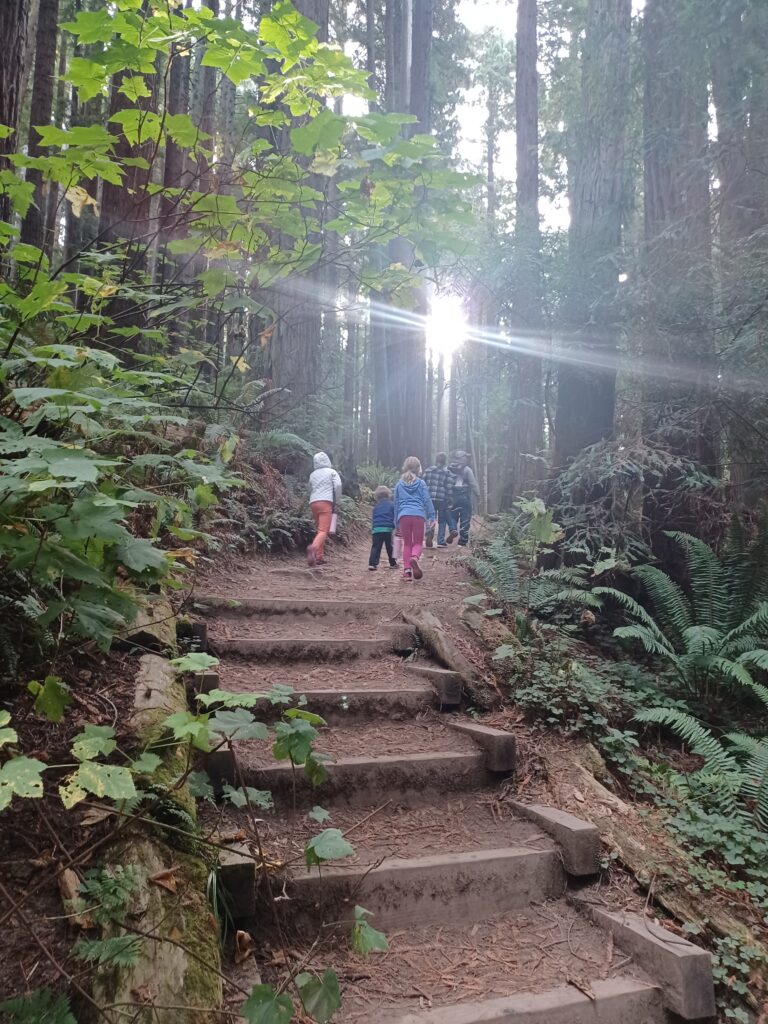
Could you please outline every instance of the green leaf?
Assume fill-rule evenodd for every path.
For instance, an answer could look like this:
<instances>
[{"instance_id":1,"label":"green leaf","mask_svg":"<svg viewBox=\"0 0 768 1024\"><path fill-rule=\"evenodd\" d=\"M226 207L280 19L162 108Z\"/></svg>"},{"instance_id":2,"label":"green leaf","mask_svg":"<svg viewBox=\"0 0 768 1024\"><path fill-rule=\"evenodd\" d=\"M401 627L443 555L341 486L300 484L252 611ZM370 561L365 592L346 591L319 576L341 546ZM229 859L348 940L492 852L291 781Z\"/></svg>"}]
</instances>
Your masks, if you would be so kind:
<instances>
[{"instance_id":1,"label":"green leaf","mask_svg":"<svg viewBox=\"0 0 768 1024\"><path fill-rule=\"evenodd\" d=\"M328 774L325 764L331 760L329 756L313 752L307 756L304 765L304 772L311 785L317 787L327 780Z\"/></svg>"},{"instance_id":2,"label":"green leaf","mask_svg":"<svg viewBox=\"0 0 768 1024\"><path fill-rule=\"evenodd\" d=\"M354 911L355 920L352 932L352 946L356 952L366 955L374 951L388 952L388 941L385 935L371 926L366 919L372 913L357 904Z\"/></svg>"},{"instance_id":3,"label":"green leaf","mask_svg":"<svg viewBox=\"0 0 768 1024\"><path fill-rule=\"evenodd\" d=\"M0 766L0 811L6 808L14 795L26 798L41 798L43 794L42 773L47 767L44 763L34 758L21 756L10 759Z\"/></svg>"},{"instance_id":4,"label":"green leaf","mask_svg":"<svg viewBox=\"0 0 768 1024\"><path fill-rule=\"evenodd\" d=\"M209 721L209 731L215 735L224 736L231 740L239 740L258 739L264 741L270 736L267 727L264 723L256 721L250 713L244 708L220 709Z\"/></svg>"},{"instance_id":5,"label":"green leaf","mask_svg":"<svg viewBox=\"0 0 768 1024\"><path fill-rule=\"evenodd\" d=\"M213 802L215 797L215 793L208 774L204 771L197 771L190 773L187 777L187 784L190 794L197 799L205 799Z\"/></svg>"},{"instance_id":6,"label":"green leaf","mask_svg":"<svg viewBox=\"0 0 768 1024\"><path fill-rule=\"evenodd\" d=\"M148 540L130 537L122 543L116 546L116 556L125 567L139 573L149 569L168 570L168 561L164 552L156 547Z\"/></svg>"},{"instance_id":7,"label":"green leaf","mask_svg":"<svg viewBox=\"0 0 768 1024\"><path fill-rule=\"evenodd\" d=\"M151 91L147 86L146 81L141 75L128 77L123 79L118 91L126 96L130 100L135 102L140 98L150 97Z\"/></svg>"},{"instance_id":8,"label":"green leaf","mask_svg":"<svg viewBox=\"0 0 768 1024\"><path fill-rule=\"evenodd\" d=\"M317 116L305 124L292 130L290 136L293 149L301 155L309 155L317 151L328 151L336 149L339 145L347 124L346 118L335 114L329 108L323 108Z\"/></svg>"},{"instance_id":9,"label":"green leaf","mask_svg":"<svg viewBox=\"0 0 768 1024\"><path fill-rule=\"evenodd\" d=\"M314 726L324 726L328 723L322 717L314 713L298 708L290 708L284 712L284 717L290 720L301 719L309 723Z\"/></svg>"},{"instance_id":10,"label":"green leaf","mask_svg":"<svg viewBox=\"0 0 768 1024\"><path fill-rule=\"evenodd\" d=\"M290 759L294 764L304 764L311 751L311 745L317 735L316 729L308 722L302 719L298 719L288 722L278 722L275 727L276 742L273 747L273 755L278 760Z\"/></svg>"},{"instance_id":11,"label":"green leaf","mask_svg":"<svg viewBox=\"0 0 768 1024\"><path fill-rule=\"evenodd\" d=\"M156 771L162 762L161 756L149 751L144 751L141 755L130 764L130 770L135 774L150 774Z\"/></svg>"},{"instance_id":12,"label":"green leaf","mask_svg":"<svg viewBox=\"0 0 768 1024\"><path fill-rule=\"evenodd\" d=\"M272 810L274 805L271 792L264 790L259 790L249 786L235 788L226 783L223 788L223 794L235 807L242 808L249 804L254 807L264 810Z\"/></svg>"},{"instance_id":13,"label":"green leaf","mask_svg":"<svg viewBox=\"0 0 768 1024\"><path fill-rule=\"evenodd\" d=\"M295 981L304 1009L308 1015L320 1024L326 1024L341 1007L341 996L336 972L328 968L321 979L307 972L303 972L295 977Z\"/></svg>"},{"instance_id":14,"label":"green leaf","mask_svg":"<svg viewBox=\"0 0 768 1024\"><path fill-rule=\"evenodd\" d=\"M128 967L136 965L141 954L143 943L143 938L131 935L121 935L100 939L81 939L73 946L72 953L77 959L103 967L117 966Z\"/></svg>"},{"instance_id":15,"label":"green leaf","mask_svg":"<svg viewBox=\"0 0 768 1024\"><path fill-rule=\"evenodd\" d=\"M88 724L80 734L74 739L71 749L74 756L81 761L89 760L102 755L107 756L115 750L117 745L113 727Z\"/></svg>"},{"instance_id":16,"label":"green leaf","mask_svg":"<svg viewBox=\"0 0 768 1024\"><path fill-rule=\"evenodd\" d=\"M208 714L195 716L190 711L180 711L166 718L163 724L172 732L175 739L181 742L189 741L197 749L207 753L210 749L208 722Z\"/></svg>"},{"instance_id":17,"label":"green leaf","mask_svg":"<svg viewBox=\"0 0 768 1024\"><path fill-rule=\"evenodd\" d=\"M77 770L58 788L64 806L68 809L82 800L89 793L114 800L125 800L133 798L137 793L130 769L124 766L107 765L96 761L83 761Z\"/></svg>"},{"instance_id":18,"label":"green leaf","mask_svg":"<svg viewBox=\"0 0 768 1024\"><path fill-rule=\"evenodd\" d=\"M273 986L263 984L254 986L249 997L240 1009L240 1013L249 1024L291 1024L294 1013L294 1006L289 996L285 994L277 995Z\"/></svg>"},{"instance_id":19,"label":"green leaf","mask_svg":"<svg viewBox=\"0 0 768 1024\"><path fill-rule=\"evenodd\" d=\"M0 748L8 744L15 744L18 740L18 736L16 730L10 727L11 715L6 709L0 709Z\"/></svg>"},{"instance_id":20,"label":"green leaf","mask_svg":"<svg viewBox=\"0 0 768 1024\"><path fill-rule=\"evenodd\" d=\"M170 663L178 673L195 672L203 672L218 666L220 663L219 659L205 653L199 652L191 652L181 657L171 660Z\"/></svg>"},{"instance_id":21,"label":"green leaf","mask_svg":"<svg viewBox=\"0 0 768 1024\"><path fill-rule=\"evenodd\" d=\"M54 992L49 989L40 989L29 994L0 1003L0 1014L7 1024L78 1024L71 1011L68 997Z\"/></svg>"},{"instance_id":22,"label":"green leaf","mask_svg":"<svg viewBox=\"0 0 768 1024\"><path fill-rule=\"evenodd\" d=\"M35 680L29 682L26 689L36 697L34 707L37 712L44 715L50 721L54 723L61 722L66 708L73 699L69 688L58 676L47 676L43 684Z\"/></svg>"},{"instance_id":23,"label":"green leaf","mask_svg":"<svg viewBox=\"0 0 768 1024\"><path fill-rule=\"evenodd\" d=\"M321 824L322 824L330 818L330 812L316 804L308 813L308 816L313 820Z\"/></svg>"},{"instance_id":24,"label":"green leaf","mask_svg":"<svg viewBox=\"0 0 768 1024\"><path fill-rule=\"evenodd\" d=\"M340 859L354 854L354 849L343 836L340 830L335 828L329 828L310 839L305 848L305 859L307 866L319 865L325 861Z\"/></svg>"}]
</instances>

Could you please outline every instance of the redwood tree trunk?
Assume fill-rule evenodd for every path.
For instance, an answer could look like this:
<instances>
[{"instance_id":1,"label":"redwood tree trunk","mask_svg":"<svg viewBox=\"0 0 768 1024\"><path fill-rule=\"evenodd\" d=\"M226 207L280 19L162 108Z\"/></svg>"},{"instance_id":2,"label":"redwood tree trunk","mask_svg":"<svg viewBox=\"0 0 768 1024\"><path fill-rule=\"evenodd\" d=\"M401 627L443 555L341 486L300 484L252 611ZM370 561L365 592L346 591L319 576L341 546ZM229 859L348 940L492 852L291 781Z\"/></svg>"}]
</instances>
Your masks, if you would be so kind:
<instances>
[{"instance_id":1,"label":"redwood tree trunk","mask_svg":"<svg viewBox=\"0 0 768 1024\"><path fill-rule=\"evenodd\" d=\"M37 127L50 125L53 103L57 41L59 0L40 0L35 45L35 61L30 114L30 126L28 144L28 154L32 157L44 156L45 150L41 145ZM29 169L27 179L35 185L34 200L22 222L21 229L21 241L42 248L50 242L45 237L46 193L41 172L36 169Z\"/></svg>"},{"instance_id":2,"label":"redwood tree trunk","mask_svg":"<svg viewBox=\"0 0 768 1024\"><path fill-rule=\"evenodd\" d=\"M541 269L541 242L538 207L539 195L537 32L536 0L518 0L517 17L515 112L516 134L516 186L515 273L512 288L512 326L526 343L537 345L541 343L543 291ZM511 426L509 442L509 476L507 496L513 500L523 494L540 476L539 463L528 456L536 454L543 446L542 360L536 356L520 354L514 361L511 371Z\"/></svg>"},{"instance_id":3,"label":"redwood tree trunk","mask_svg":"<svg viewBox=\"0 0 768 1024\"><path fill-rule=\"evenodd\" d=\"M2 43L2 57L0 61L0 124L13 130L8 137L0 140L0 169L6 165L5 156L20 147L15 135L18 124L26 42L29 7L29 0L1 0L0 5L0 39ZM10 206L7 196L0 196L0 220L8 220L10 216Z\"/></svg>"},{"instance_id":4,"label":"redwood tree trunk","mask_svg":"<svg viewBox=\"0 0 768 1024\"><path fill-rule=\"evenodd\" d=\"M580 113L574 126L575 155L569 248L569 270L564 318L570 337L566 361L559 366L554 461L555 468L560 468L585 448L613 434L617 346L621 315L618 300L618 259L622 237L622 218L625 208L625 140L629 91L631 0L590 0L583 51Z\"/></svg>"},{"instance_id":5,"label":"redwood tree trunk","mask_svg":"<svg viewBox=\"0 0 768 1024\"><path fill-rule=\"evenodd\" d=\"M687 48L684 61L679 57L697 27L697 12L679 0L648 0L644 14L645 104L644 115L645 277L648 302L644 357L651 371L644 393L647 433L715 471L717 462L716 429L710 405L714 371L713 293L708 122L708 66L705 46Z\"/></svg>"}]
</instances>

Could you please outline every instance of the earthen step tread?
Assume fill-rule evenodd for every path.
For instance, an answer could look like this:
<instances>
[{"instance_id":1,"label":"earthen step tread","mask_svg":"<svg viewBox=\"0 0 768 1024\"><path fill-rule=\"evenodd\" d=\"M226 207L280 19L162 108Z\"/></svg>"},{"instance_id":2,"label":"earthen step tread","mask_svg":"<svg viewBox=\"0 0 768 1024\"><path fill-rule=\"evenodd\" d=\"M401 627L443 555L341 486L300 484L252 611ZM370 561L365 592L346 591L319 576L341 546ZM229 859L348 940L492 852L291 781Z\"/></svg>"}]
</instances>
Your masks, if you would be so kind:
<instances>
[{"instance_id":1,"label":"earthen step tread","mask_svg":"<svg viewBox=\"0 0 768 1024\"><path fill-rule=\"evenodd\" d=\"M441 751L476 753L479 749L472 738L451 727L438 712L428 710L411 721L392 721L388 719L355 724L318 727L318 735L313 745L315 751L332 756L337 761L359 758L366 760L390 756L415 755ZM271 739L266 742L256 740L237 743L238 756L243 764L250 768L271 768L275 764Z\"/></svg>"},{"instance_id":2,"label":"earthen step tread","mask_svg":"<svg viewBox=\"0 0 768 1024\"><path fill-rule=\"evenodd\" d=\"M352 951L346 931L342 931L324 951L323 964L336 970L344 986L343 1006L338 1019L345 1024L407 1020L407 1014L431 1004L433 1015L425 1019L431 1024L444 1021L440 1009L524 993L534 995L569 985L570 978L589 986L605 975L607 981L619 977L651 987L651 980L616 951L609 962L611 947L607 935L562 900L554 900L467 926L457 925L410 927L388 932L389 954L363 957ZM271 964L267 956L262 963L262 974L266 982L282 981L284 969ZM300 958L306 939L289 932L289 949ZM564 1024L579 1017L535 1018L541 1024ZM635 1020L615 1015L604 1020ZM647 1024L653 1018L641 1016L637 1021Z\"/></svg>"},{"instance_id":3,"label":"earthen step tread","mask_svg":"<svg viewBox=\"0 0 768 1024\"><path fill-rule=\"evenodd\" d=\"M227 655L261 662L268 659L286 661L314 659L320 662L338 662L353 659L377 658L392 652L412 650L416 645L416 633L410 626L394 625L387 629L381 628L377 635L359 635L339 636L337 631L332 635L318 635L317 627L311 627L309 634L304 636L297 628L289 628L283 637L270 630L268 636L248 636L239 631L237 635L225 636L208 635L209 650L216 655Z\"/></svg>"},{"instance_id":4,"label":"earthen step tread","mask_svg":"<svg viewBox=\"0 0 768 1024\"><path fill-rule=\"evenodd\" d=\"M241 659L222 656L219 671L221 688L233 692L264 691L277 684L290 686L299 694L312 689L328 689L343 692L350 689L410 689L425 682L409 671L409 663L392 653L384 653L374 661L352 661L340 663L318 663L311 660L298 660L286 663L249 664Z\"/></svg>"},{"instance_id":5,"label":"earthen step tread","mask_svg":"<svg viewBox=\"0 0 768 1024\"><path fill-rule=\"evenodd\" d=\"M554 842L532 823L510 811L494 794L482 791L437 798L429 805L415 808L404 806L395 798L386 804L387 794L382 794L383 807L370 816L368 811L345 808L330 808L330 815L323 827L334 827L349 835L349 841L355 849L354 855L344 860L341 865L368 864L384 857L410 858L414 856L515 846L538 850L554 849ZM302 851L306 843L318 830L318 824L304 813L286 817L266 816L263 826L265 842L280 860L287 861ZM227 823L235 827L242 819L234 812L227 812Z\"/></svg>"}]
</instances>

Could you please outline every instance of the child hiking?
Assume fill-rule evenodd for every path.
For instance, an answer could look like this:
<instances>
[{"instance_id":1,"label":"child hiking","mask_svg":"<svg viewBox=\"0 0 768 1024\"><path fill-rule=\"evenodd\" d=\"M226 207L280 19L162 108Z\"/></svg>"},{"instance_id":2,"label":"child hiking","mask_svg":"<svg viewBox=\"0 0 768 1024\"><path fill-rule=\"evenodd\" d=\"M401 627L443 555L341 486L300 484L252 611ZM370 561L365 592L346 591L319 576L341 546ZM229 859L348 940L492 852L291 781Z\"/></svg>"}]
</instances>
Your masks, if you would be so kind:
<instances>
[{"instance_id":1,"label":"child hiking","mask_svg":"<svg viewBox=\"0 0 768 1024\"><path fill-rule=\"evenodd\" d=\"M453 499L453 486L454 478L447 468L447 455L442 452L436 455L435 463L424 471L424 479L434 503L437 515L438 524L437 541L438 547L446 547L446 529L450 529L451 520L450 515ZM426 536L426 546L432 548L434 539L434 529L428 529Z\"/></svg>"},{"instance_id":2,"label":"child hiking","mask_svg":"<svg viewBox=\"0 0 768 1024\"><path fill-rule=\"evenodd\" d=\"M376 488L374 495L375 504L372 513L372 545L369 558L368 567L370 571L375 571L379 563L382 547L386 548L390 568L397 568L397 562L394 557L392 537L395 526L395 509L391 492L388 487L382 485Z\"/></svg>"},{"instance_id":3,"label":"child hiking","mask_svg":"<svg viewBox=\"0 0 768 1024\"><path fill-rule=\"evenodd\" d=\"M314 469L309 478L310 492L310 506L316 526L316 536L307 549L307 561L310 566L323 564L325 543L331 530L331 523L333 515L340 505L342 493L342 483L339 474L333 469L329 456L324 452L318 452L313 459Z\"/></svg>"},{"instance_id":4,"label":"child hiking","mask_svg":"<svg viewBox=\"0 0 768 1024\"><path fill-rule=\"evenodd\" d=\"M394 493L395 515L395 522L403 541L403 580L421 579L423 575L419 560L423 547L426 523L433 525L436 517L435 509L428 489L421 477L421 464L417 457L412 456L405 459L401 478L396 485Z\"/></svg>"}]
</instances>

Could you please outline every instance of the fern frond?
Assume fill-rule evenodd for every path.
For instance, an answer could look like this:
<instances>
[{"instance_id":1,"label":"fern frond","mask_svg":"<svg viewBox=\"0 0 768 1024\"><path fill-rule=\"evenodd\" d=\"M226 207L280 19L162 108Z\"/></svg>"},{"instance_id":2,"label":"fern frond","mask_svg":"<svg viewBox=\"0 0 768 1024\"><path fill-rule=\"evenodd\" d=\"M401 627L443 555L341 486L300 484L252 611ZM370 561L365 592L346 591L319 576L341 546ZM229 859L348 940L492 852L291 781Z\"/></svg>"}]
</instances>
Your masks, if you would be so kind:
<instances>
[{"instance_id":1,"label":"fern frond","mask_svg":"<svg viewBox=\"0 0 768 1024\"><path fill-rule=\"evenodd\" d=\"M682 646L684 631L694 623L691 605L682 588L665 573L654 566L646 565L635 568L633 575L641 582L654 610L661 629L673 642L673 646Z\"/></svg>"},{"instance_id":2,"label":"fern frond","mask_svg":"<svg viewBox=\"0 0 768 1024\"><path fill-rule=\"evenodd\" d=\"M258 453L273 453L277 451L288 450L299 451L307 455L312 455L314 451L313 446L296 434L286 431L274 429L251 434L248 440L251 451Z\"/></svg>"},{"instance_id":3,"label":"fern frond","mask_svg":"<svg viewBox=\"0 0 768 1024\"><path fill-rule=\"evenodd\" d=\"M742 789L742 795L748 800L755 802L754 813L755 820L761 828L768 829L768 740L764 739L752 755L744 770L745 779Z\"/></svg>"},{"instance_id":4,"label":"fern frond","mask_svg":"<svg viewBox=\"0 0 768 1024\"><path fill-rule=\"evenodd\" d=\"M726 621L729 599L726 573L722 564L712 549L703 541L691 535L677 531L670 531L666 533L683 549L686 556L694 615L697 622L716 629Z\"/></svg>"},{"instance_id":5,"label":"fern frond","mask_svg":"<svg viewBox=\"0 0 768 1024\"><path fill-rule=\"evenodd\" d=\"M766 741L738 732L732 732L724 734L723 739L728 741L732 745L734 749L740 753L750 756L754 755Z\"/></svg>"},{"instance_id":6,"label":"fern frond","mask_svg":"<svg viewBox=\"0 0 768 1024\"><path fill-rule=\"evenodd\" d=\"M669 708L653 708L638 712L634 720L648 724L658 724L670 729L688 745L693 753L703 757L707 766L728 773L739 771L736 760L722 745L714 735L692 716L677 709Z\"/></svg>"},{"instance_id":7,"label":"fern frond","mask_svg":"<svg viewBox=\"0 0 768 1024\"><path fill-rule=\"evenodd\" d=\"M623 607L627 612L654 635L657 641L667 649L672 650L673 646L646 609L629 595L615 588L595 587L591 592L596 595L610 597Z\"/></svg>"},{"instance_id":8,"label":"fern frond","mask_svg":"<svg viewBox=\"0 0 768 1024\"><path fill-rule=\"evenodd\" d=\"M732 629L723 637L722 650L727 651L729 646L737 642L747 636L768 637L768 602L761 602L753 613L736 627Z\"/></svg>"},{"instance_id":9,"label":"fern frond","mask_svg":"<svg viewBox=\"0 0 768 1024\"><path fill-rule=\"evenodd\" d=\"M614 630L614 636L625 639L632 639L640 641L648 653L666 657L677 667L679 667L679 659L666 640L660 641L653 631L641 624L637 623L624 627L619 627Z\"/></svg>"},{"instance_id":10,"label":"fern frond","mask_svg":"<svg viewBox=\"0 0 768 1024\"><path fill-rule=\"evenodd\" d=\"M709 654L720 647L722 640L722 633L716 629L703 625L693 625L684 630L683 639L686 651L693 655Z\"/></svg>"}]
</instances>

